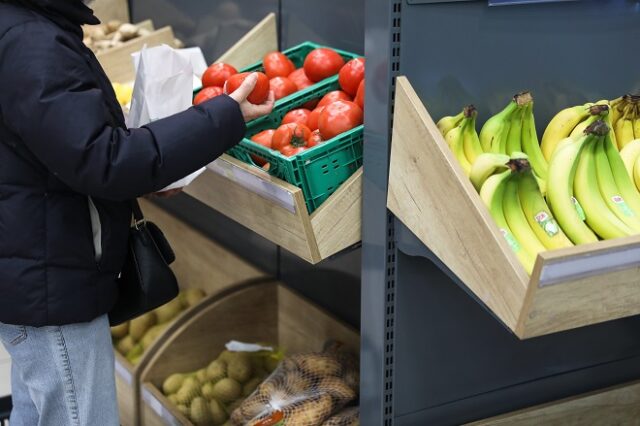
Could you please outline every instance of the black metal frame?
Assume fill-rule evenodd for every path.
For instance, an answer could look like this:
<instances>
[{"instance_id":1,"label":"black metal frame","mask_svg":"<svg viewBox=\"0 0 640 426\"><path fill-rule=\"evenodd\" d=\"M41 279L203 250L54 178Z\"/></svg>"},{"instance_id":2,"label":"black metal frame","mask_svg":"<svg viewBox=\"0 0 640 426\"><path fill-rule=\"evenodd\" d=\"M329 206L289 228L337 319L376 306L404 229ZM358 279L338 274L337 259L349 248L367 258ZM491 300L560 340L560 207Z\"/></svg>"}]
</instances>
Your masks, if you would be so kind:
<instances>
[{"instance_id":1,"label":"black metal frame","mask_svg":"<svg viewBox=\"0 0 640 426\"><path fill-rule=\"evenodd\" d=\"M0 426L4 426L8 425L9 418L12 408L11 397L7 396L0 398Z\"/></svg>"}]
</instances>

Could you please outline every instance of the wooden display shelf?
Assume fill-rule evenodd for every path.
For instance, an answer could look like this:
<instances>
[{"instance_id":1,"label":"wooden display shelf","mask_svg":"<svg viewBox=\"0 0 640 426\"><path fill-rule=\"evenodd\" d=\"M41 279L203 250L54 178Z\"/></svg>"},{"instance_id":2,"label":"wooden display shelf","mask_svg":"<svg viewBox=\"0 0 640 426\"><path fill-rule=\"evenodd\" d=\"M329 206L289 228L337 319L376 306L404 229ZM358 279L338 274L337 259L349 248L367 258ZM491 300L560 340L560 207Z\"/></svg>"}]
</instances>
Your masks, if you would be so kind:
<instances>
[{"instance_id":1,"label":"wooden display shelf","mask_svg":"<svg viewBox=\"0 0 640 426\"><path fill-rule=\"evenodd\" d=\"M194 371L206 366L224 349L227 342L234 340L249 342L267 342L281 347L288 354L320 351L327 340L339 341L355 354L359 353L359 336L357 331L341 322L309 301L275 281L255 282L209 298L182 318L175 332L166 338L145 367L141 375L142 409L142 424L146 426L171 425L192 425L162 393L160 389L165 378L174 373Z\"/></svg>"},{"instance_id":2,"label":"wooden display shelf","mask_svg":"<svg viewBox=\"0 0 640 426\"><path fill-rule=\"evenodd\" d=\"M307 209L301 189L273 176L262 170L227 155L223 156L208 167L207 171L185 189L186 193L303 259L314 264L360 241L361 233L362 168L357 171L346 181L316 210L310 215Z\"/></svg>"},{"instance_id":3,"label":"wooden display shelf","mask_svg":"<svg viewBox=\"0 0 640 426\"><path fill-rule=\"evenodd\" d=\"M117 20L123 22L130 22L129 7L127 0L93 0L88 3L88 6L94 10L95 16L99 18L101 22L106 23L112 20Z\"/></svg>"},{"instance_id":4,"label":"wooden display shelf","mask_svg":"<svg viewBox=\"0 0 640 426\"><path fill-rule=\"evenodd\" d=\"M542 425L546 426L595 425L637 425L640 421L640 381L634 382L560 400L487 419L471 423L466 426L498 426L502 425L515 426L533 426Z\"/></svg>"},{"instance_id":5,"label":"wooden display shelf","mask_svg":"<svg viewBox=\"0 0 640 426\"><path fill-rule=\"evenodd\" d=\"M207 238L197 231L148 201L140 200L141 207L147 219L157 224L162 230L176 253L176 259L172 266L181 288L201 288L210 298L232 287L257 279L263 279L265 274ZM137 365L131 364L126 358L116 351L116 383L121 425L126 426L138 425L140 416L139 386L141 373L150 360L160 347L163 341L180 327L181 319L190 314L188 309L182 313L169 325L152 345L147 349ZM197 309L197 306L189 309Z\"/></svg>"},{"instance_id":6,"label":"wooden display shelf","mask_svg":"<svg viewBox=\"0 0 640 426\"><path fill-rule=\"evenodd\" d=\"M506 242L482 201L454 157L426 109L406 78L398 77L397 84L387 207L490 309L520 338L529 338L634 315L640 314L640 236L636 236L545 252L538 255L532 275L528 275Z\"/></svg>"},{"instance_id":7,"label":"wooden display shelf","mask_svg":"<svg viewBox=\"0 0 640 426\"><path fill-rule=\"evenodd\" d=\"M96 56L110 80L117 83L129 83L135 81L135 69L131 55L136 52L140 51L145 45L150 48L163 44L174 46L175 37L172 28L168 26L155 30L153 24L149 19L136 25L152 32L150 34L130 40L119 46L96 54Z\"/></svg>"}]
</instances>

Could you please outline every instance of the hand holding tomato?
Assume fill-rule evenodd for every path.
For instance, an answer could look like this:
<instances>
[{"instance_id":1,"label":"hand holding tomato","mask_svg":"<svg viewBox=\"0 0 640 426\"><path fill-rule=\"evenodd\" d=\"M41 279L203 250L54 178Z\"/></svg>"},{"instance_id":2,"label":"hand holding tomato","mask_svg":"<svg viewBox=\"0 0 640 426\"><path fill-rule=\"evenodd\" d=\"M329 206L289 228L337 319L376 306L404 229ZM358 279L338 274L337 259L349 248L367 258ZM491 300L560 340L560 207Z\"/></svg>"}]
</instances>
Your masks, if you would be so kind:
<instances>
[{"instance_id":1,"label":"hand holding tomato","mask_svg":"<svg viewBox=\"0 0 640 426\"><path fill-rule=\"evenodd\" d=\"M345 101L336 101L326 106L320 115L318 124L320 133L324 140L328 140L363 123L363 113L361 108L353 102Z\"/></svg>"},{"instance_id":2,"label":"hand holding tomato","mask_svg":"<svg viewBox=\"0 0 640 426\"><path fill-rule=\"evenodd\" d=\"M205 87L198 93L194 99L193 104L198 105L217 96L224 94L222 87L212 86L209 87Z\"/></svg>"},{"instance_id":3,"label":"hand holding tomato","mask_svg":"<svg viewBox=\"0 0 640 426\"><path fill-rule=\"evenodd\" d=\"M225 85L227 92L231 94L236 91L245 80L251 75L255 76L255 82L253 85L253 89L246 99L250 102L256 105L262 104L267 100L269 91L269 80L266 75L260 72L248 73L250 72L245 72L231 76L227 81Z\"/></svg>"},{"instance_id":4,"label":"hand holding tomato","mask_svg":"<svg viewBox=\"0 0 640 426\"><path fill-rule=\"evenodd\" d=\"M238 102L245 121L249 121L268 114L272 111L275 102L273 92L268 90L268 80L263 73L261 78L258 73L247 73L246 77L239 74L232 76L225 85L225 93L230 93L229 96ZM257 105L251 102L251 98L259 88L258 94L262 95L262 91L264 91L266 86L267 95L261 104ZM237 76L241 76L237 81L233 81Z\"/></svg>"}]
</instances>

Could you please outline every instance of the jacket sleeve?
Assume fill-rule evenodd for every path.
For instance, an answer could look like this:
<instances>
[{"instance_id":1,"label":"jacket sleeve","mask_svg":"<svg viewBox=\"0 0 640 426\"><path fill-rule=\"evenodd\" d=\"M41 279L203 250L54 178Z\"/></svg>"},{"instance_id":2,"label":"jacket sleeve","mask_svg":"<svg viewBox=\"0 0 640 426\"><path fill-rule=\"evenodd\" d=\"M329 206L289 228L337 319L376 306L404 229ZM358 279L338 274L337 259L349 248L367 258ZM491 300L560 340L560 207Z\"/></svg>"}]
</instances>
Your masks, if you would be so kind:
<instances>
[{"instance_id":1,"label":"jacket sleeve","mask_svg":"<svg viewBox=\"0 0 640 426\"><path fill-rule=\"evenodd\" d=\"M111 126L104 93L100 90L86 57L60 38L56 38L44 23L32 22L13 28L0 39L0 105L1 117L7 127L20 138L38 159L55 175L75 191L101 198L116 200L125 200L156 191L204 166L240 141L246 129L239 105L231 98L222 96L173 116L160 120L138 129L124 129Z\"/></svg>"}]
</instances>

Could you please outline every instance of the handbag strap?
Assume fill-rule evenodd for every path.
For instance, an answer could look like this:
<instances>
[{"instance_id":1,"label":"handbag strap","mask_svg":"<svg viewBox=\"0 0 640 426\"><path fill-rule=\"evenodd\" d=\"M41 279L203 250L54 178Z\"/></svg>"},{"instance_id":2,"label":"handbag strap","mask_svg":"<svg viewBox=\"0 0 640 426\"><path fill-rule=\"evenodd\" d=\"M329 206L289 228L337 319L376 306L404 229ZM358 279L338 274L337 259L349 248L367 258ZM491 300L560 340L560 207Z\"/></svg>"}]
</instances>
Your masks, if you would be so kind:
<instances>
[{"instance_id":1,"label":"handbag strap","mask_svg":"<svg viewBox=\"0 0 640 426\"><path fill-rule=\"evenodd\" d=\"M144 224L145 220L142 211L138 202L137 199L133 199L131 203L132 212L134 220L135 225L133 225L137 228L138 228L140 224Z\"/></svg>"}]
</instances>

